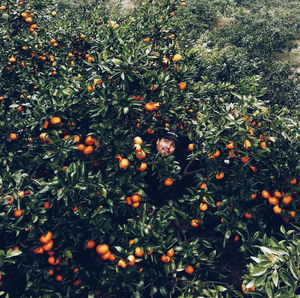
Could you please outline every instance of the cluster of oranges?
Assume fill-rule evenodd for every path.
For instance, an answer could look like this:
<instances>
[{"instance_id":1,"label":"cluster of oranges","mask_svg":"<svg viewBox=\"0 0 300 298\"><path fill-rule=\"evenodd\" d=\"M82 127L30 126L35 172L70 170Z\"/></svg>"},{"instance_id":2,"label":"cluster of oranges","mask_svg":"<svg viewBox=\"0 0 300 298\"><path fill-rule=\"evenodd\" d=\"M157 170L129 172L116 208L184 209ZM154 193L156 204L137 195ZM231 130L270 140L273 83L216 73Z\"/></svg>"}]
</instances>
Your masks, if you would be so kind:
<instances>
[{"instance_id":1,"label":"cluster of oranges","mask_svg":"<svg viewBox=\"0 0 300 298\"><path fill-rule=\"evenodd\" d=\"M76 148L81 151L86 155L88 155L94 152L95 148L99 147L100 145L98 141L90 135L85 138L84 143L80 143L80 138L81 137L77 136L73 138L74 142L78 143L80 144L76 145ZM64 139L68 139L70 136L69 137L68 135L64 137Z\"/></svg>"},{"instance_id":2,"label":"cluster of oranges","mask_svg":"<svg viewBox=\"0 0 300 298\"><path fill-rule=\"evenodd\" d=\"M47 251L48 257L48 262L50 265L57 266L61 264L61 260L59 258L55 257L55 252L51 249L54 247L53 234L50 230L44 234L40 236L39 240L41 244L41 246L37 247L32 251L36 254L42 254ZM63 275L59 274L55 275L55 280L60 282L64 279ZM49 275L54 275L55 271L54 269L49 269L48 272Z\"/></svg>"},{"instance_id":3,"label":"cluster of oranges","mask_svg":"<svg viewBox=\"0 0 300 298\"><path fill-rule=\"evenodd\" d=\"M273 212L276 214L281 214L282 212L282 206L287 205L289 205L293 200L293 199L292 195L286 194L277 190L274 190L273 192L273 196L268 190L264 190L261 192L261 196L266 199L267 199L269 204L272 205L273 205ZM290 215L291 217L295 217L295 211L290 211ZM291 179L292 182L297 181L295 177L292 181ZM280 207L280 202L281 204L281 206Z\"/></svg>"},{"instance_id":4,"label":"cluster of oranges","mask_svg":"<svg viewBox=\"0 0 300 298\"><path fill-rule=\"evenodd\" d=\"M142 198L140 194L136 193L131 196L127 197L126 198L125 200L127 204L132 206L132 207L136 208L140 206L140 202Z\"/></svg>"},{"instance_id":5,"label":"cluster of oranges","mask_svg":"<svg viewBox=\"0 0 300 298\"><path fill-rule=\"evenodd\" d=\"M172 248L168 250L167 253L162 255L161 257L161 261L165 263L168 263L174 260L173 259L172 257L175 255L175 250Z\"/></svg>"},{"instance_id":6,"label":"cluster of oranges","mask_svg":"<svg viewBox=\"0 0 300 298\"><path fill-rule=\"evenodd\" d=\"M145 152L142 148L143 141L141 137L138 136L134 138L134 144L133 149L134 147L135 157L139 160L141 160L145 158L146 157L146 153ZM141 161L140 165L137 168L138 171L142 172L146 170L147 170L148 166L146 162L142 161Z\"/></svg>"},{"instance_id":7,"label":"cluster of oranges","mask_svg":"<svg viewBox=\"0 0 300 298\"><path fill-rule=\"evenodd\" d=\"M49 231L43 235L40 236L39 240L41 244L42 245L38 247L33 250L34 253L37 254L42 254L45 252L50 252L51 255L52 253L51 251L54 245L54 242L52 238L53 237L53 233L50 231ZM52 259L53 258L49 259L48 258L48 262L53 265L56 265L60 263L59 259L58 261L57 259L54 263ZM52 255L49 257L53 257L53 255Z\"/></svg>"}]
</instances>

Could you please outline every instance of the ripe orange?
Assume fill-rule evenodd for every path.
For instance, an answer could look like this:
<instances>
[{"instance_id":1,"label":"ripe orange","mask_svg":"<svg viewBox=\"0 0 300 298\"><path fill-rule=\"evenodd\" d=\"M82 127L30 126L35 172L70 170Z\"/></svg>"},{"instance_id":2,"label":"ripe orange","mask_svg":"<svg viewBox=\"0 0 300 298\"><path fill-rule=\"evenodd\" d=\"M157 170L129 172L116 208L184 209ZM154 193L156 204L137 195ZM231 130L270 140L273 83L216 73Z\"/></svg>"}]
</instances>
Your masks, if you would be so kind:
<instances>
[{"instance_id":1,"label":"ripe orange","mask_svg":"<svg viewBox=\"0 0 300 298\"><path fill-rule=\"evenodd\" d=\"M205 183L203 183L198 187L203 190L207 188L207 184Z\"/></svg>"},{"instance_id":2,"label":"ripe orange","mask_svg":"<svg viewBox=\"0 0 300 298\"><path fill-rule=\"evenodd\" d=\"M106 254L109 250L109 249L108 245L104 244L101 244L96 247L96 252L101 255Z\"/></svg>"},{"instance_id":3,"label":"ripe orange","mask_svg":"<svg viewBox=\"0 0 300 298\"><path fill-rule=\"evenodd\" d=\"M247 149L251 148L252 145L250 141L249 140L245 140L243 146L246 150Z\"/></svg>"},{"instance_id":4,"label":"ripe orange","mask_svg":"<svg viewBox=\"0 0 300 298\"><path fill-rule=\"evenodd\" d=\"M61 118L59 117L53 117L50 119L50 123L53 124L57 124L61 123Z\"/></svg>"},{"instance_id":5,"label":"ripe orange","mask_svg":"<svg viewBox=\"0 0 300 298\"><path fill-rule=\"evenodd\" d=\"M76 266L73 270L74 273L78 272L79 270L78 266L77 268Z\"/></svg>"},{"instance_id":6,"label":"ripe orange","mask_svg":"<svg viewBox=\"0 0 300 298\"><path fill-rule=\"evenodd\" d=\"M194 269L193 266L189 265L190 266L185 267L185 269L184 269L187 274L193 274L194 273Z\"/></svg>"},{"instance_id":7,"label":"ripe orange","mask_svg":"<svg viewBox=\"0 0 300 298\"><path fill-rule=\"evenodd\" d=\"M95 149L91 146L87 146L83 151L84 154L87 155L91 154L94 150Z\"/></svg>"},{"instance_id":8,"label":"ripe orange","mask_svg":"<svg viewBox=\"0 0 300 298\"><path fill-rule=\"evenodd\" d=\"M241 159L242 163L246 163L251 159L248 157L242 157Z\"/></svg>"},{"instance_id":9,"label":"ripe orange","mask_svg":"<svg viewBox=\"0 0 300 298\"><path fill-rule=\"evenodd\" d=\"M86 147L84 144L80 144L75 146L78 150L83 151L87 148Z\"/></svg>"},{"instance_id":10,"label":"ripe orange","mask_svg":"<svg viewBox=\"0 0 300 298\"><path fill-rule=\"evenodd\" d=\"M153 111L157 109L158 109L158 108L160 104L161 103L156 103L152 102L150 103L146 103L145 105L145 109L149 111Z\"/></svg>"},{"instance_id":11,"label":"ripe orange","mask_svg":"<svg viewBox=\"0 0 300 298\"><path fill-rule=\"evenodd\" d=\"M117 265L123 268L126 268L127 266L127 264L125 260L121 259L120 259L117 264L119 264Z\"/></svg>"},{"instance_id":12,"label":"ripe orange","mask_svg":"<svg viewBox=\"0 0 300 298\"><path fill-rule=\"evenodd\" d=\"M73 139L74 142L79 143L80 141L80 136L74 136Z\"/></svg>"},{"instance_id":13,"label":"ripe orange","mask_svg":"<svg viewBox=\"0 0 300 298\"><path fill-rule=\"evenodd\" d=\"M270 197L268 200L269 204L274 205L278 205L279 201L278 198L274 197Z\"/></svg>"},{"instance_id":14,"label":"ripe orange","mask_svg":"<svg viewBox=\"0 0 300 298\"><path fill-rule=\"evenodd\" d=\"M140 206L140 202L134 202L133 204L132 202L132 207L137 208Z\"/></svg>"},{"instance_id":15,"label":"ripe orange","mask_svg":"<svg viewBox=\"0 0 300 298\"><path fill-rule=\"evenodd\" d=\"M49 209L51 206L49 202L45 202L43 205L43 206L45 209Z\"/></svg>"},{"instance_id":16,"label":"ripe orange","mask_svg":"<svg viewBox=\"0 0 300 298\"><path fill-rule=\"evenodd\" d=\"M141 162L140 166L136 168L138 169L137 170L142 172L146 170L147 170L148 166L146 162Z\"/></svg>"},{"instance_id":17,"label":"ripe orange","mask_svg":"<svg viewBox=\"0 0 300 298\"><path fill-rule=\"evenodd\" d=\"M73 283L74 286L80 286L81 285L81 281L79 280L75 280Z\"/></svg>"},{"instance_id":18,"label":"ripe orange","mask_svg":"<svg viewBox=\"0 0 300 298\"><path fill-rule=\"evenodd\" d=\"M275 190L273 194L275 196L278 198L280 198L284 195L280 192L281 191Z\"/></svg>"},{"instance_id":19,"label":"ripe orange","mask_svg":"<svg viewBox=\"0 0 300 298\"><path fill-rule=\"evenodd\" d=\"M11 57L7 60L12 63L16 62L16 58L12 56L13 57Z\"/></svg>"},{"instance_id":20,"label":"ripe orange","mask_svg":"<svg viewBox=\"0 0 300 298\"><path fill-rule=\"evenodd\" d=\"M146 153L142 150L140 152L136 152L138 153L134 156L137 157L135 158L142 159L146 157Z\"/></svg>"},{"instance_id":21,"label":"ripe orange","mask_svg":"<svg viewBox=\"0 0 300 298\"><path fill-rule=\"evenodd\" d=\"M211 156L209 153L208 157L211 159L218 158L216 157L220 156L221 152L220 150L216 150Z\"/></svg>"},{"instance_id":22,"label":"ripe orange","mask_svg":"<svg viewBox=\"0 0 300 298\"><path fill-rule=\"evenodd\" d=\"M270 194L267 190L263 190L261 194L262 196L263 197L267 199L268 199L272 196Z\"/></svg>"},{"instance_id":23,"label":"ripe orange","mask_svg":"<svg viewBox=\"0 0 300 298\"><path fill-rule=\"evenodd\" d=\"M55 279L57 280L55 281L62 281L63 280L63 276L59 274L60 275L57 275Z\"/></svg>"},{"instance_id":24,"label":"ripe orange","mask_svg":"<svg viewBox=\"0 0 300 298\"><path fill-rule=\"evenodd\" d=\"M138 194L135 194L131 196L131 202L135 203L136 202L140 202L141 198L142 197Z\"/></svg>"},{"instance_id":25,"label":"ripe orange","mask_svg":"<svg viewBox=\"0 0 300 298\"><path fill-rule=\"evenodd\" d=\"M41 243L47 244L45 243L47 243L52 239L53 235L54 234L50 231L49 231L45 234L41 235L39 239Z\"/></svg>"},{"instance_id":26,"label":"ripe orange","mask_svg":"<svg viewBox=\"0 0 300 298\"><path fill-rule=\"evenodd\" d=\"M177 85L179 86L179 90L183 90L186 89L187 83L185 82L181 82Z\"/></svg>"},{"instance_id":27,"label":"ripe orange","mask_svg":"<svg viewBox=\"0 0 300 298\"><path fill-rule=\"evenodd\" d=\"M23 214L23 210L19 209L16 209L13 214L14 217L21 217Z\"/></svg>"},{"instance_id":28,"label":"ripe orange","mask_svg":"<svg viewBox=\"0 0 300 298\"><path fill-rule=\"evenodd\" d=\"M126 263L130 266L134 266L136 259L134 255L129 255L127 258L127 260L130 262Z\"/></svg>"},{"instance_id":29,"label":"ripe orange","mask_svg":"<svg viewBox=\"0 0 300 298\"><path fill-rule=\"evenodd\" d=\"M97 89L96 88L93 84L92 87L90 84L87 88L87 89L89 92L93 92Z\"/></svg>"},{"instance_id":30,"label":"ripe orange","mask_svg":"<svg viewBox=\"0 0 300 298\"><path fill-rule=\"evenodd\" d=\"M71 136L70 135L66 135L62 138L65 140L69 139Z\"/></svg>"},{"instance_id":31,"label":"ripe orange","mask_svg":"<svg viewBox=\"0 0 300 298\"><path fill-rule=\"evenodd\" d=\"M88 240L87 242L86 240L85 246L87 249L91 249L95 247L96 244L94 240Z\"/></svg>"},{"instance_id":32,"label":"ripe orange","mask_svg":"<svg viewBox=\"0 0 300 298\"><path fill-rule=\"evenodd\" d=\"M43 247L38 247L32 251L36 254L42 254L44 251Z\"/></svg>"},{"instance_id":33,"label":"ripe orange","mask_svg":"<svg viewBox=\"0 0 300 298\"><path fill-rule=\"evenodd\" d=\"M266 142L264 140L263 142L261 142L260 146L263 150L264 149L268 146L266 146Z\"/></svg>"},{"instance_id":34,"label":"ripe orange","mask_svg":"<svg viewBox=\"0 0 300 298\"><path fill-rule=\"evenodd\" d=\"M134 143L140 145L142 145L143 141L141 137L138 136L134 138Z\"/></svg>"},{"instance_id":35,"label":"ripe orange","mask_svg":"<svg viewBox=\"0 0 300 298\"><path fill-rule=\"evenodd\" d=\"M9 139L12 140L17 140L18 139L18 135L15 133L10 133L9 135Z\"/></svg>"},{"instance_id":36,"label":"ripe orange","mask_svg":"<svg viewBox=\"0 0 300 298\"><path fill-rule=\"evenodd\" d=\"M222 172L220 173L215 175L215 177L218 181L219 180L223 179L225 175L224 172Z\"/></svg>"},{"instance_id":37,"label":"ripe orange","mask_svg":"<svg viewBox=\"0 0 300 298\"><path fill-rule=\"evenodd\" d=\"M115 261L116 257L112 254L110 254L109 261Z\"/></svg>"},{"instance_id":38,"label":"ripe orange","mask_svg":"<svg viewBox=\"0 0 300 298\"><path fill-rule=\"evenodd\" d=\"M164 185L167 186L171 186L174 182L171 178L166 178L164 181Z\"/></svg>"},{"instance_id":39,"label":"ripe orange","mask_svg":"<svg viewBox=\"0 0 300 298\"><path fill-rule=\"evenodd\" d=\"M18 191L18 194L19 198L22 198L20 199L24 198L25 194L25 192L23 191Z\"/></svg>"},{"instance_id":40,"label":"ripe orange","mask_svg":"<svg viewBox=\"0 0 300 298\"><path fill-rule=\"evenodd\" d=\"M52 265L56 265L60 264L60 260L59 259L54 257L55 256L50 256L48 259L48 263Z\"/></svg>"},{"instance_id":41,"label":"ripe orange","mask_svg":"<svg viewBox=\"0 0 300 298\"><path fill-rule=\"evenodd\" d=\"M273 208L273 212L276 214L280 214L282 211L282 207L281 209L279 205L275 205Z\"/></svg>"},{"instance_id":42,"label":"ripe orange","mask_svg":"<svg viewBox=\"0 0 300 298\"><path fill-rule=\"evenodd\" d=\"M251 193L251 198L254 199L258 196L256 195L258 194L254 193L252 195Z\"/></svg>"},{"instance_id":43,"label":"ripe orange","mask_svg":"<svg viewBox=\"0 0 300 298\"><path fill-rule=\"evenodd\" d=\"M51 277L55 272L54 269L49 269L48 272L48 273Z\"/></svg>"},{"instance_id":44,"label":"ripe orange","mask_svg":"<svg viewBox=\"0 0 300 298\"><path fill-rule=\"evenodd\" d=\"M286 196L284 196L282 200L283 203L286 204L286 205L291 203L292 201L292 196L288 195Z\"/></svg>"},{"instance_id":45,"label":"ripe orange","mask_svg":"<svg viewBox=\"0 0 300 298\"><path fill-rule=\"evenodd\" d=\"M175 252L174 248L172 248L167 251L167 257L168 255L171 259L175 254Z\"/></svg>"},{"instance_id":46,"label":"ripe orange","mask_svg":"<svg viewBox=\"0 0 300 298\"><path fill-rule=\"evenodd\" d=\"M144 251L142 247L136 247L135 250L135 255L138 257L142 257L144 255Z\"/></svg>"},{"instance_id":47,"label":"ripe orange","mask_svg":"<svg viewBox=\"0 0 300 298\"><path fill-rule=\"evenodd\" d=\"M199 207L201 211L207 211L208 209L208 204L206 203L200 203Z\"/></svg>"},{"instance_id":48,"label":"ripe orange","mask_svg":"<svg viewBox=\"0 0 300 298\"><path fill-rule=\"evenodd\" d=\"M137 144L134 144L133 149L134 147L134 152L136 153L141 152L142 148L141 145Z\"/></svg>"},{"instance_id":49,"label":"ripe orange","mask_svg":"<svg viewBox=\"0 0 300 298\"><path fill-rule=\"evenodd\" d=\"M182 60L182 56L179 54L175 54L172 59L173 62L177 62Z\"/></svg>"},{"instance_id":50,"label":"ripe orange","mask_svg":"<svg viewBox=\"0 0 300 298\"><path fill-rule=\"evenodd\" d=\"M229 144L227 144L225 145L227 149L234 149L235 145L233 141L230 141Z\"/></svg>"},{"instance_id":51,"label":"ripe orange","mask_svg":"<svg viewBox=\"0 0 300 298\"><path fill-rule=\"evenodd\" d=\"M216 207L218 207L223 203L221 201L217 201L215 204Z\"/></svg>"},{"instance_id":52,"label":"ripe orange","mask_svg":"<svg viewBox=\"0 0 300 298\"><path fill-rule=\"evenodd\" d=\"M105 252L107 253L101 255L101 259L106 260L108 260L110 257L111 256L111 252L109 251Z\"/></svg>"},{"instance_id":53,"label":"ripe orange","mask_svg":"<svg viewBox=\"0 0 300 298\"><path fill-rule=\"evenodd\" d=\"M197 227L195 228L199 227L199 226L201 222L199 219L192 219L192 222L191 220L190 225L193 227Z\"/></svg>"},{"instance_id":54,"label":"ripe orange","mask_svg":"<svg viewBox=\"0 0 300 298\"><path fill-rule=\"evenodd\" d=\"M171 260L172 259L168 256L164 254L164 255L161 256L161 261L165 263L169 263Z\"/></svg>"},{"instance_id":55,"label":"ripe orange","mask_svg":"<svg viewBox=\"0 0 300 298\"><path fill-rule=\"evenodd\" d=\"M296 216L296 212L295 211L291 211L289 212L290 216L294 218Z\"/></svg>"},{"instance_id":56,"label":"ripe orange","mask_svg":"<svg viewBox=\"0 0 300 298\"><path fill-rule=\"evenodd\" d=\"M46 132L44 132L40 134L39 137L41 140L46 140L48 135Z\"/></svg>"},{"instance_id":57,"label":"ripe orange","mask_svg":"<svg viewBox=\"0 0 300 298\"><path fill-rule=\"evenodd\" d=\"M288 182L291 184L296 184L297 183L297 179L295 177Z\"/></svg>"},{"instance_id":58,"label":"ripe orange","mask_svg":"<svg viewBox=\"0 0 300 298\"><path fill-rule=\"evenodd\" d=\"M53 240L50 240L49 242L43 245L44 252L45 251L49 251L53 248L54 244Z\"/></svg>"},{"instance_id":59,"label":"ripe orange","mask_svg":"<svg viewBox=\"0 0 300 298\"><path fill-rule=\"evenodd\" d=\"M96 140L91 136L87 136L85 140L85 142L87 145L91 145L95 144Z\"/></svg>"},{"instance_id":60,"label":"ripe orange","mask_svg":"<svg viewBox=\"0 0 300 298\"><path fill-rule=\"evenodd\" d=\"M193 151L195 149L195 145L192 143L188 145L188 151Z\"/></svg>"},{"instance_id":61,"label":"ripe orange","mask_svg":"<svg viewBox=\"0 0 300 298\"><path fill-rule=\"evenodd\" d=\"M150 128L148 128L147 131L148 134L154 134L155 132L155 130Z\"/></svg>"},{"instance_id":62,"label":"ripe orange","mask_svg":"<svg viewBox=\"0 0 300 298\"><path fill-rule=\"evenodd\" d=\"M243 286L242 284L242 292L247 295L249 295L248 292L250 291L254 291L257 289L253 286L250 288L245 288L244 284Z\"/></svg>"},{"instance_id":63,"label":"ripe orange","mask_svg":"<svg viewBox=\"0 0 300 298\"><path fill-rule=\"evenodd\" d=\"M147 38L143 38L143 42L150 42L151 40L151 38L149 37L145 37Z\"/></svg>"},{"instance_id":64,"label":"ripe orange","mask_svg":"<svg viewBox=\"0 0 300 298\"><path fill-rule=\"evenodd\" d=\"M240 240L240 237L237 235L236 234L233 240L236 242Z\"/></svg>"},{"instance_id":65,"label":"ripe orange","mask_svg":"<svg viewBox=\"0 0 300 298\"><path fill-rule=\"evenodd\" d=\"M122 158L119 162L119 167L122 169L124 169L128 167L129 165L129 160L124 158L123 160Z\"/></svg>"},{"instance_id":66,"label":"ripe orange","mask_svg":"<svg viewBox=\"0 0 300 298\"><path fill-rule=\"evenodd\" d=\"M250 219L254 217L252 213L246 212L244 215L244 217Z\"/></svg>"}]
</instances>

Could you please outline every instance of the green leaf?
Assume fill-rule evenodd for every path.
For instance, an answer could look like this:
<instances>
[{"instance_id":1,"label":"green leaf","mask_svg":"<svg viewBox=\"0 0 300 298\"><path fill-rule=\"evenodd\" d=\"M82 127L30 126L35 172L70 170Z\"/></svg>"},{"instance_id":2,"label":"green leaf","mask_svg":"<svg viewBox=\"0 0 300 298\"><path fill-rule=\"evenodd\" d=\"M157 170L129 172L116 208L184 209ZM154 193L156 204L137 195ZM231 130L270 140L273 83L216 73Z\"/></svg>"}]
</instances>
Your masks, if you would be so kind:
<instances>
[{"instance_id":1,"label":"green leaf","mask_svg":"<svg viewBox=\"0 0 300 298\"><path fill-rule=\"evenodd\" d=\"M251 257L253 256L249 257L254 260L256 263L260 263L262 260L256 257Z\"/></svg>"},{"instance_id":2,"label":"green leaf","mask_svg":"<svg viewBox=\"0 0 300 298\"><path fill-rule=\"evenodd\" d=\"M227 291L227 288L226 288L222 286L216 286L217 290L221 292L223 292Z\"/></svg>"},{"instance_id":3,"label":"green leaf","mask_svg":"<svg viewBox=\"0 0 300 298\"><path fill-rule=\"evenodd\" d=\"M276 269L273 271L273 272L271 277L273 282L276 288L277 286L278 288L278 279L279 281L278 277L278 273Z\"/></svg>"},{"instance_id":4,"label":"green leaf","mask_svg":"<svg viewBox=\"0 0 300 298\"><path fill-rule=\"evenodd\" d=\"M124 249L122 247L118 246L114 246L115 249L120 253L124 253Z\"/></svg>"},{"instance_id":5,"label":"green leaf","mask_svg":"<svg viewBox=\"0 0 300 298\"><path fill-rule=\"evenodd\" d=\"M167 291L165 287L164 286L160 286L159 288L159 292L160 292L162 296L167 297L168 293L167 295Z\"/></svg>"},{"instance_id":6,"label":"green leaf","mask_svg":"<svg viewBox=\"0 0 300 298\"><path fill-rule=\"evenodd\" d=\"M293 276L296 280L300 280L299 279L294 263L294 260L292 260L294 259L290 260L288 265L291 272Z\"/></svg>"},{"instance_id":7,"label":"green leaf","mask_svg":"<svg viewBox=\"0 0 300 298\"><path fill-rule=\"evenodd\" d=\"M250 275L256 277L256 276L260 276L265 273L268 269L269 268L256 267L251 273Z\"/></svg>"},{"instance_id":8,"label":"green leaf","mask_svg":"<svg viewBox=\"0 0 300 298\"><path fill-rule=\"evenodd\" d=\"M265 285L265 291L268 297L273 297L273 292L271 286L271 285L268 281Z\"/></svg>"},{"instance_id":9,"label":"green leaf","mask_svg":"<svg viewBox=\"0 0 300 298\"><path fill-rule=\"evenodd\" d=\"M21 250L11 250L13 251L8 251L6 258L9 258L17 256L23 253L22 252Z\"/></svg>"},{"instance_id":10,"label":"green leaf","mask_svg":"<svg viewBox=\"0 0 300 298\"><path fill-rule=\"evenodd\" d=\"M287 273L282 270L279 273L279 274L281 278L284 282L287 285L291 287L295 284L294 283L292 279L288 274L289 273Z\"/></svg>"},{"instance_id":11,"label":"green leaf","mask_svg":"<svg viewBox=\"0 0 300 298\"><path fill-rule=\"evenodd\" d=\"M263 252L264 254L268 256L269 255L275 254L276 255L286 255L287 253L286 251L280 248L274 247L260 247L260 248Z\"/></svg>"},{"instance_id":12,"label":"green leaf","mask_svg":"<svg viewBox=\"0 0 300 298\"><path fill-rule=\"evenodd\" d=\"M116 65L121 65L122 63L122 61L121 60L116 58L112 58L111 61Z\"/></svg>"},{"instance_id":13,"label":"green leaf","mask_svg":"<svg viewBox=\"0 0 300 298\"><path fill-rule=\"evenodd\" d=\"M73 255L71 251L66 249L64 251L64 255L69 258L73 258Z\"/></svg>"}]
</instances>

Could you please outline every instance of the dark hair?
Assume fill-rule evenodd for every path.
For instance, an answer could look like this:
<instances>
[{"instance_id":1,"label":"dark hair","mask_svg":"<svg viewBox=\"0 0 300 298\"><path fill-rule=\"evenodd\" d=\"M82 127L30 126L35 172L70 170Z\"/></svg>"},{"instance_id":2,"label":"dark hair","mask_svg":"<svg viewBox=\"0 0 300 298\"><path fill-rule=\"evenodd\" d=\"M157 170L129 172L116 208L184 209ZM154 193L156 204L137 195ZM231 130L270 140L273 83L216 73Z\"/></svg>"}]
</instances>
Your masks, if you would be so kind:
<instances>
[{"instance_id":1,"label":"dark hair","mask_svg":"<svg viewBox=\"0 0 300 298\"><path fill-rule=\"evenodd\" d=\"M163 138L175 141L176 143L178 140L178 135L173 131L165 131L167 132L163 132L160 136L160 138Z\"/></svg>"}]
</instances>

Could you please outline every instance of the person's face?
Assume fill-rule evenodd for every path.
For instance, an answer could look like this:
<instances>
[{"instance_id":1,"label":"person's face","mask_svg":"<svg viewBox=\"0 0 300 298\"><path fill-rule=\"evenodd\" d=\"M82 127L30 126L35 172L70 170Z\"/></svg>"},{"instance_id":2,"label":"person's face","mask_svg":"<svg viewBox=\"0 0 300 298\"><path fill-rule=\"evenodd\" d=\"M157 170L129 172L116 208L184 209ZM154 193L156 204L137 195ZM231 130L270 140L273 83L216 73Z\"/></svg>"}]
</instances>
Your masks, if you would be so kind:
<instances>
[{"instance_id":1,"label":"person's face","mask_svg":"<svg viewBox=\"0 0 300 298\"><path fill-rule=\"evenodd\" d=\"M156 147L157 151L163 155L164 156L171 156L174 152L176 148L176 146L175 141L169 139L163 138L159 138L156 143Z\"/></svg>"}]
</instances>

